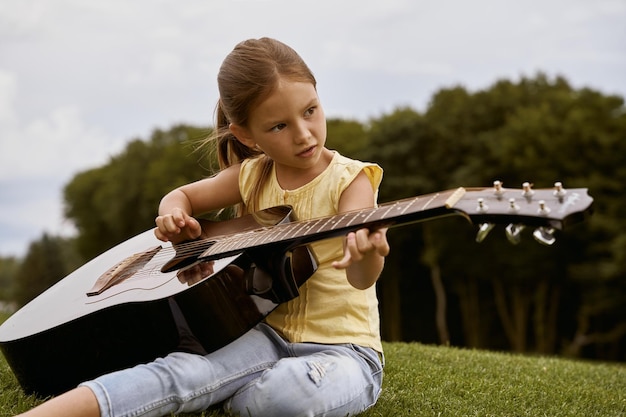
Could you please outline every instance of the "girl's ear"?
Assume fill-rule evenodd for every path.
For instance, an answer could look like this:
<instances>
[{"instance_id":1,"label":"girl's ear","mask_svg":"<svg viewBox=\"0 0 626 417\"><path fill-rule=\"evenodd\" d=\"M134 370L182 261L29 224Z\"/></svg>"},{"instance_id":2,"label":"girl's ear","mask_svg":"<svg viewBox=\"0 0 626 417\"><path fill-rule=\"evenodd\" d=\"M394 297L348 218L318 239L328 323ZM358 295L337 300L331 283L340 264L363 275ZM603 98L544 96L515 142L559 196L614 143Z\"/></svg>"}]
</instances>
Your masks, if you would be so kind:
<instances>
[{"instance_id":1,"label":"girl's ear","mask_svg":"<svg viewBox=\"0 0 626 417\"><path fill-rule=\"evenodd\" d=\"M247 147L249 148L253 148L256 146L256 142L253 139L248 129L242 126L230 122L229 127L230 132L235 136L237 140Z\"/></svg>"}]
</instances>

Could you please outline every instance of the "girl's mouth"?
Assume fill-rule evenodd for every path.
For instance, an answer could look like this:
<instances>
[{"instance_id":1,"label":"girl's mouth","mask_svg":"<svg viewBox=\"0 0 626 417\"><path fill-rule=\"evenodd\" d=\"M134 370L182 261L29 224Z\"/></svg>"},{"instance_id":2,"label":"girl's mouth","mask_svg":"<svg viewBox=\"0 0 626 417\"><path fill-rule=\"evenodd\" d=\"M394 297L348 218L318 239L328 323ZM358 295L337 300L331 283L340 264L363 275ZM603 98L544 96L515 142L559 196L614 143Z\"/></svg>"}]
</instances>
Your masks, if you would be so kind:
<instances>
[{"instance_id":1,"label":"girl's mouth","mask_svg":"<svg viewBox=\"0 0 626 417\"><path fill-rule=\"evenodd\" d=\"M314 155L316 147L315 145L314 145L297 154L298 157L309 157L313 155Z\"/></svg>"}]
</instances>

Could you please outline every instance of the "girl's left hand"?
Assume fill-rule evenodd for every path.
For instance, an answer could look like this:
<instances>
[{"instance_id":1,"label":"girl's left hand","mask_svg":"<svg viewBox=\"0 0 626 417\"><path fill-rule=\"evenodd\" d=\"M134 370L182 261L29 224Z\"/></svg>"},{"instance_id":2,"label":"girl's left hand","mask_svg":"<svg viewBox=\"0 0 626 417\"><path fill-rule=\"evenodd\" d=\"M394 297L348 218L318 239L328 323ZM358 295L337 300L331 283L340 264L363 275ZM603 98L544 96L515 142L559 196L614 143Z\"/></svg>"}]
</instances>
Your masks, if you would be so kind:
<instances>
[{"instance_id":1,"label":"girl's left hand","mask_svg":"<svg viewBox=\"0 0 626 417\"><path fill-rule=\"evenodd\" d=\"M385 228L370 232L369 229L364 228L350 233L346 236L344 246L344 256L340 261L336 261L332 264L334 268L341 269L347 268L354 263L361 261L365 258L372 255L376 255L384 257L389 254L390 248L386 236L387 228Z\"/></svg>"}]
</instances>

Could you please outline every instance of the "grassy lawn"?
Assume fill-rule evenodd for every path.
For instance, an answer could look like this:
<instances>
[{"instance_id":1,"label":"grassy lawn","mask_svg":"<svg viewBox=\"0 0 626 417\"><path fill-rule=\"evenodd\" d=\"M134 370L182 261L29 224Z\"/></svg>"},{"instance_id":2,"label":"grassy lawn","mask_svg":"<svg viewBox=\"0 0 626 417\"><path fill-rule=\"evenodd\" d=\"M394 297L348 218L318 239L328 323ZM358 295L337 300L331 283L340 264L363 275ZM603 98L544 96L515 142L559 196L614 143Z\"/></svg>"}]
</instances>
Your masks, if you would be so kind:
<instances>
[{"instance_id":1,"label":"grassy lawn","mask_svg":"<svg viewBox=\"0 0 626 417\"><path fill-rule=\"evenodd\" d=\"M555 358L535 357L453 348L394 343L386 345L387 364L384 391L376 407L363 415L368 416L576 416L626 416L626 367L622 364L593 363Z\"/></svg>"},{"instance_id":2,"label":"grassy lawn","mask_svg":"<svg viewBox=\"0 0 626 417\"><path fill-rule=\"evenodd\" d=\"M383 393L377 405L360 416L365 417L396 416L534 416L626 416L626 364L586 362L544 357L536 357L407 343L385 343L386 365ZM10 416L30 408L41 401L34 397L24 395L4 359L0 355L0 416ZM192 416L217 417L223 415L219 410Z\"/></svg>"}]
</instances>

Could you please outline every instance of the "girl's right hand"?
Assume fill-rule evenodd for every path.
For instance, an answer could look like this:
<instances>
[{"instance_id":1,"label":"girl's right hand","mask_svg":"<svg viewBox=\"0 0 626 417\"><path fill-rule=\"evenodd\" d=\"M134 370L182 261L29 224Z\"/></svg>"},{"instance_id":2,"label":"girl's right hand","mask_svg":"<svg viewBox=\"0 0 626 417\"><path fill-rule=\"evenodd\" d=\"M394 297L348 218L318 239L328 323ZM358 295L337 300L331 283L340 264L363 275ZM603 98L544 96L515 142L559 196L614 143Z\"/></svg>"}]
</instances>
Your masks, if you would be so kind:
<instances>
[{"instance_id":1,"label":"girl's right hand","mask_svg":"<svg viewBox=\"0 0 626 417\"><path fill-rule=\"evenodd\" d=\"M177 243L188 240L192 240L200 237L202 230L198 221L179 208L174 208L170 213L158 216L155 220L157 227L154 232L156 237L160 240L165 242L170 241L173 243Z\"/></svg>"}]
</instances>

